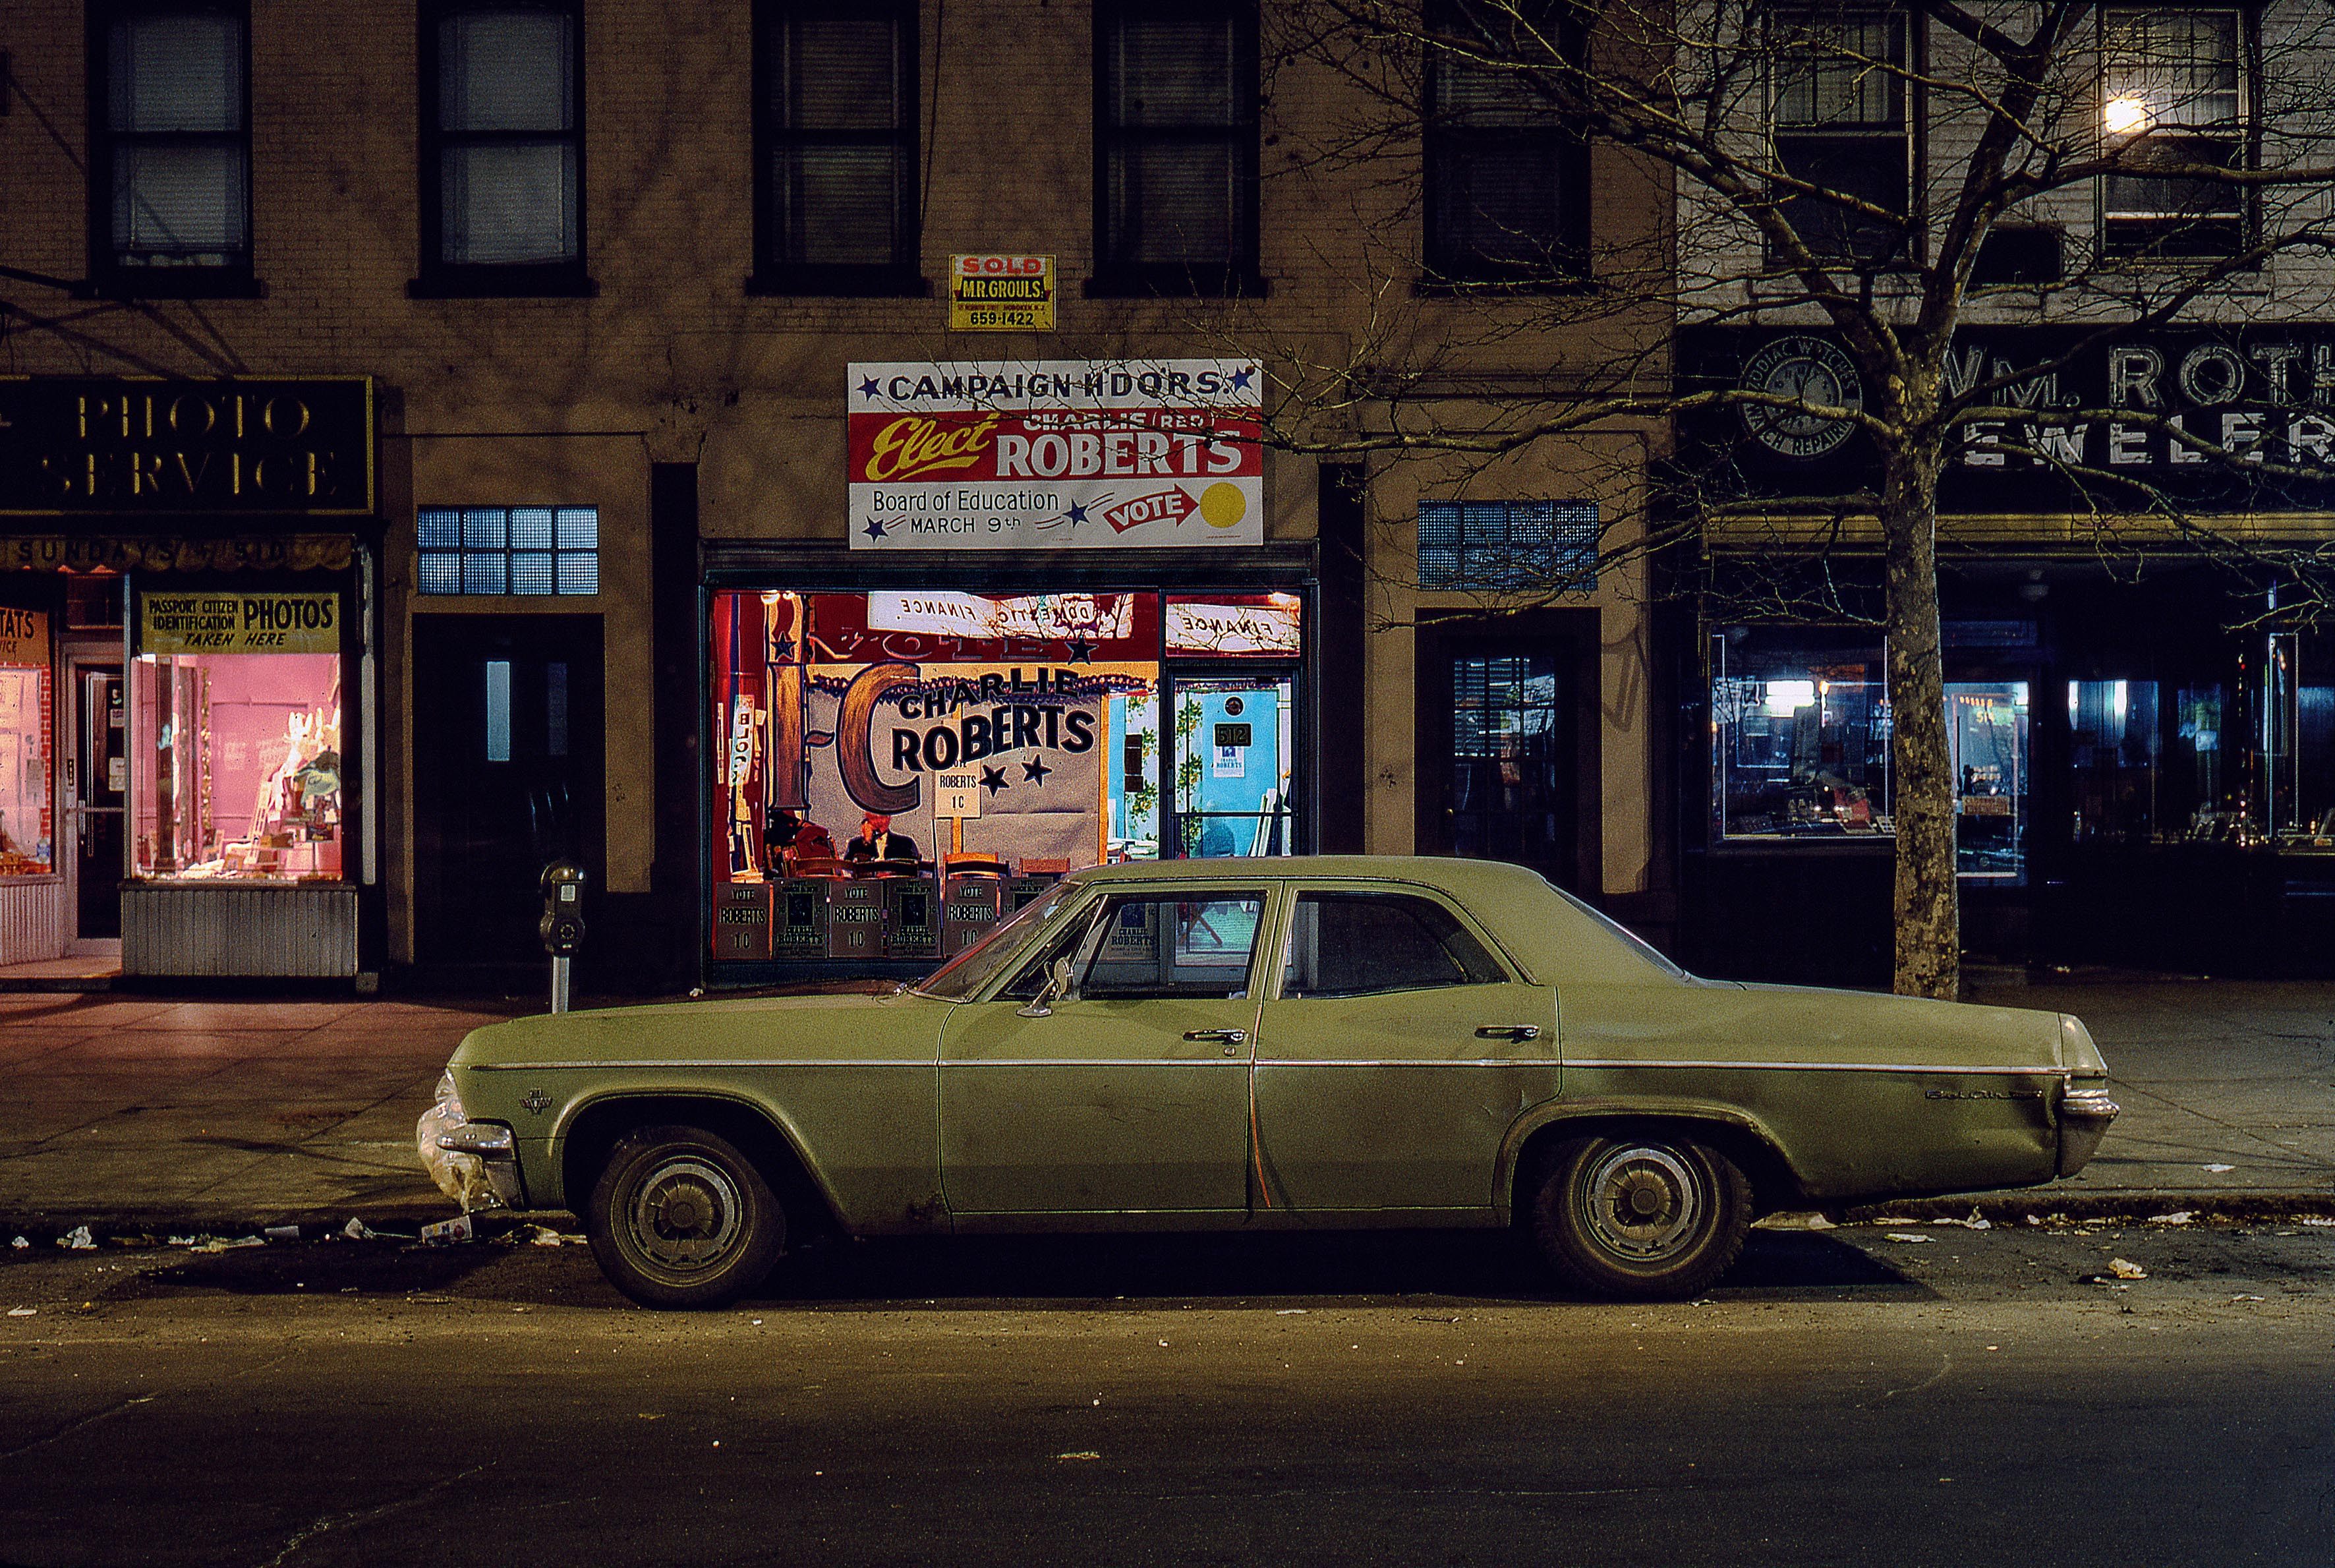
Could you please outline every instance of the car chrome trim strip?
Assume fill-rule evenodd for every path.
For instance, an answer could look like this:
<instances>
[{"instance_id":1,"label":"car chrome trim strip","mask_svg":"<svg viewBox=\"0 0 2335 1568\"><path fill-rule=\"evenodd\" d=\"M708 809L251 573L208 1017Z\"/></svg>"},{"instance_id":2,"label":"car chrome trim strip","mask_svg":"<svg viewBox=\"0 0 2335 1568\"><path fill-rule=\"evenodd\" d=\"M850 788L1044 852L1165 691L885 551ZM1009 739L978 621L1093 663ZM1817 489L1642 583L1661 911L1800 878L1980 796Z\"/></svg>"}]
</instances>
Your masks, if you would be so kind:
<instances>
[{"instance_id":1,"label":"car chrome trim strip","mask_svg":"<svg viewBox=\"0 0 2335 1568\"><path fill-rule=\"evenodd\" d=\"M861 1068L880 1067L931 1070L935 1064L932 1058L911 1059L874 1059L845 1060L833 1059L673 1059L555 1060L464 1064L467 1070L488 1072L594 1070L752 1069L787 1067L834 1068Z\"/></svg>"},{"instance_id":2,"label":"car chrome trim strip","mask_svg":"<svg viewBox=\"0 0 2335 1568\"><path fill-rule=\"evenodd\" d=\"M1645 1068L1698 1070L1870 1072L1911 1075L1991 1076L2064 1076L2065 1070L2056 1065L2018 1066L1950 1064L1907 1064L1865 1062L1656 1059L1604 1059L1566 1058L1562 1064L1567 1068L1612 1070Z\"/></svg>"}]
</instances>

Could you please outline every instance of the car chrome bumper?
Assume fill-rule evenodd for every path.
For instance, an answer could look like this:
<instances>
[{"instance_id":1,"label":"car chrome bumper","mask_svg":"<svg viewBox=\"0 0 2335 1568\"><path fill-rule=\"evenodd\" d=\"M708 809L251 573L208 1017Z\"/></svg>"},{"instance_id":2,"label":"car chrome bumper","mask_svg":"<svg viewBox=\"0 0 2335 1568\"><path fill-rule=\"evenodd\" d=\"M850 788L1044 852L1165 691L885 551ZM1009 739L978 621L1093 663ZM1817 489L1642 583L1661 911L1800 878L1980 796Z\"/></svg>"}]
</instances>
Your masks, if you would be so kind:
<instances>
[{"instance_id":1,"label":"car chrome bumper","mask_svg":"<svg viewBox=\"0 0 2335 1568\"><path fill-rule=\"evenodd\" d=\"M2063 1097L2059 1105L2058 1176L2065 1177L2076 1176L2091 1160L2121 1108L2101 1089L2069 1089Z\"/></svg>"},{"instance_id":2,"label":"car chrome bumper","mask_svg":"<svg viewBox=\"0 0 2335 1568\"><path fill-rule=\"evenodd\" d=\"M494 1123L465 1122L440 1134L435 1141L441 1149L474 1157L490 1189L504 1206L514 1208L526 1207L512 1128Z\"/></svg>"}]
</instances>

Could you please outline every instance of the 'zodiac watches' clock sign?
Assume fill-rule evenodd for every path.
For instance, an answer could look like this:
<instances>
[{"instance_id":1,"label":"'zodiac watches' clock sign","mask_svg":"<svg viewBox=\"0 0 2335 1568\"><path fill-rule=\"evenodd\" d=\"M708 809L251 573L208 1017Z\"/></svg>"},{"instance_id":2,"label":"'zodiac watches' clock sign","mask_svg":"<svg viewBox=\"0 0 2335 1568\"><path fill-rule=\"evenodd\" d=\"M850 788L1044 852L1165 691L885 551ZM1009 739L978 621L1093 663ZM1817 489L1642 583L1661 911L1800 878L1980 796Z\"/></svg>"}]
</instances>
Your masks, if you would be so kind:
<instances>
[{"instance_id":1,"label":"'zodiac watches' clock sign","mask_svg":"<svg viewBox=\"0 0 2335 1568\"><path fill-rule=\"evenodd\" d=\"M1857 411L1862 410L1862 386L1855 366L1842 350L1820 339L1804 334L1778 337L1746 361L1739 383L1742 389L1817 405ZM1781 456L1810 460L1828 454L1846 441L1855 427L1849 420L1817 416L1804 410L1762 403L1743 405L1739 412L1747 431L1759 444Z\"/></svg>"}]
</instances>

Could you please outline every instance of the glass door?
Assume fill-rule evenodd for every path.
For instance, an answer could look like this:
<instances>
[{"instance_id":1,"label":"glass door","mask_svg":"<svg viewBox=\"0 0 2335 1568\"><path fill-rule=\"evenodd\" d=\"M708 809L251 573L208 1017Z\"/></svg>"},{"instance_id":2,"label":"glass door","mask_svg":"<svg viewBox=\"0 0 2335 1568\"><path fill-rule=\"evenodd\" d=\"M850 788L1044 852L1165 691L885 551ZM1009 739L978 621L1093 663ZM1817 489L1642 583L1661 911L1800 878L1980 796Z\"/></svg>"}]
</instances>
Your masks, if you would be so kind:
<instances>
[{"instance_id":1,"label":"glass door","mask_svg":"<svg viewBox=\"0 0 2335 1568\"><path fill-rule=\"evenodd\" d=\"M1209 857L1294 854L1295 669L1279 666L1218 673L1172 673L1165 681L1163 707L1168 735L1161 857Z\"/></svg>"},{"instance_id":2,"label":"glass door","mask_svg":"<svg viewBox=\"0 0 2335 1568\"><path fill-rule=\"evenodd\" d=\"M127 713L121 665L118 654L104 663L70 658L68 685L73 695L73 749L67 760L68 806L72 815L73 862L76 897L75 936L81 939L117 939L121 934L121 885L125 875L124 805L127 788Z\"/></svg>"}]
</instances>

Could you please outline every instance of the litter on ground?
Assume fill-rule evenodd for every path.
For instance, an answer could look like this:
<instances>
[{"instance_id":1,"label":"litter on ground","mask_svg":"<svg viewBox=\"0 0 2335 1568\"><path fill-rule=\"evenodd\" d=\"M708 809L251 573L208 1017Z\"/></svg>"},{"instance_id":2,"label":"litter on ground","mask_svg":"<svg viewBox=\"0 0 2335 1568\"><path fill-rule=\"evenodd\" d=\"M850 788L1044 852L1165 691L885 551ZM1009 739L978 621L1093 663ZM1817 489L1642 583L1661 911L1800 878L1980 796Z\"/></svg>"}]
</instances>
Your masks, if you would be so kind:
<instances>
[{"instance_id":1,"label":"litter on ground","mask_svg":"<svg viewBox=\"0 0 2335 1568\"><path fill-rule=\"evenodd\" d=\"M2236 1168L2233 1165L2224 1163L2209 1163L2201 1167L2206 1172L2215 1174L2224 1174L2233 1171Z\"/></svg>"},{"instance_id":2,"label":"litter on ground","mask_svg":"<svg viewBox=\"0 0 2335 1568\"><path fill-rule=\"evenodd\" d=\"M96 1245L87 1224L76 1227L66 1235L59 1239L57 1245L69 1250L93 1250Z\"/></svg>"},{"instance_id":3,"label":"litter on ground","mask_svg":"<svg viewBox=\"0 0 2335 1568\"><path fill-rule=\"evenodd\" d=\"M2195 1211L2184 1211L2170 1212L2147 1217L2146 1224L2176 1226L2191 1224L2195 1217Z\"/></svg>"},{"instance_id":4,"label":"litter on ground","mask_svg":"<svg viewBox=\"0 0 2335 1568\"><path fill-rule=\"evenodd\" d=\"M2118 1257L2111 1259L2109 1268L2116 1278L2128 1281L2144 1279L2148 1276L2142 1266L2128 1260Z\"/></svg>"},{"instance_id":5,"label":"litter on ground","mask_svg":"<svg viewBox=\"0 0 2335 1568\"><path fill-rule=\"evenodd\" d=\"M1904 1244L1930 1244L1935 1239L1930 1236L1907 1233L1886 1233L1884 1238L1890 1242Z\"/></svg>"},{"instance_id":6,"label":"litter on ground","mask_svg":"<svg viewBox=\"0 0 2335 1568\"><path fill-rule=\"evenodd\" d=\"M11 1308L6 1314L10 1317L26 1317L36 1315L37 1309L27 1307Z\"/></svg>"}]
</instances>

